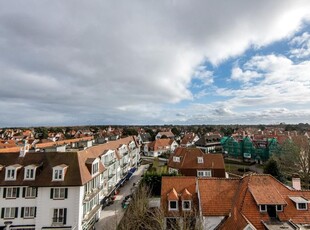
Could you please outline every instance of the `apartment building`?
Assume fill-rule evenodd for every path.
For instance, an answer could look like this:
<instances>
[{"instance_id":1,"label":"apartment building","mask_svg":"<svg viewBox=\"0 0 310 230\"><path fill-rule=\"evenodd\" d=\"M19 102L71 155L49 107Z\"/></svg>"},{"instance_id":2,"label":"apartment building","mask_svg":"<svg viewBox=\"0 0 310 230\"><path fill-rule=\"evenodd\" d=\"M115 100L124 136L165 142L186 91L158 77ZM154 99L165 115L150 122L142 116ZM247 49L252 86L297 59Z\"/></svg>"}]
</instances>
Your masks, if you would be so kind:
<instances>
[{"instance_id":1,"label":"apartment building","mask_svg":"<svg viewBox=\"0 0 310 230\"><path fill-rule=\"evenodd\" d=\"M84 150L73 149L69 149L65 152L50 152L32 151L27 148L22 148L20 152L2 153L0 155L0 229L76 229L78 230L91 229L98 218L100 214L101 204L103 200L112 195L115 190L131 170L136 168L139 160L139 147L134 137L128 137L119 140L83 149Z\"/></svg>"}]
</instances>

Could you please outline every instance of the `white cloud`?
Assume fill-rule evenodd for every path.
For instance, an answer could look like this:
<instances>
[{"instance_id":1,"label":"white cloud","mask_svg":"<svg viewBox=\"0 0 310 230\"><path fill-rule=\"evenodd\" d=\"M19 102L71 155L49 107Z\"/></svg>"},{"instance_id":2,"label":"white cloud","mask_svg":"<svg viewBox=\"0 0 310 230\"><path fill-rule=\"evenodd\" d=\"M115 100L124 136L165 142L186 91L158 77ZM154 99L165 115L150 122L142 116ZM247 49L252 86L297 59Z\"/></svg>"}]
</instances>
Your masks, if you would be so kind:
<instances>
[{"instance_id":1,"label":"white cloud","mask_svg":"<svg viewBox=\"0 0 310 230\"><path fill-rule=\"evenodd\" d=\"M289 44L292 46L297 46L297 48L292 48L290 51L290 57L303 58L305 58L310 57L310 35L308 32L304 32L301 36L294 37L290 42Z\"/></svg>"},{"instance_id":2,"label":"white cloud","mask_svg":"<svg viewBox=\"0 0 310 230\"><path fill-rule=\"evenodd\" d=\"M169 119L170 110L165 110L166 105L195 98L189 88L194 76L207 85L214 83L213 73L206 69L196 69L202 63L209 61L216 66L230 57L241 54L251 46L261 47L283 38L287 38L299 29L303 21L309 19L310 1L236 1L223 3L214 1L141 1L120 2L100 1L83 2L79 1L46 1L12 1L0 3L0 100L2 104L2 114L0 126L13 124L21 110L28 111L18 118L19 124L64 124L69 122L76 123L145 123L160 122ZM241 67L242 71L235 79L257 79L254 69L246 69ZM256 60L257 68L263 69L263 60ZM284 73L300 68L289 63L290 69ZM17 101L26 106L9 106ZM46 112L41 116L37 116L42 109ZM278 77L275 72L267 78ZM240 93L245 95L247 89L243 89ZM305 84L297 86L303 90ZM199 72L193 75L195 69ZM134 109L142 113L137 114Z\"/></svg>"}]
</instances>

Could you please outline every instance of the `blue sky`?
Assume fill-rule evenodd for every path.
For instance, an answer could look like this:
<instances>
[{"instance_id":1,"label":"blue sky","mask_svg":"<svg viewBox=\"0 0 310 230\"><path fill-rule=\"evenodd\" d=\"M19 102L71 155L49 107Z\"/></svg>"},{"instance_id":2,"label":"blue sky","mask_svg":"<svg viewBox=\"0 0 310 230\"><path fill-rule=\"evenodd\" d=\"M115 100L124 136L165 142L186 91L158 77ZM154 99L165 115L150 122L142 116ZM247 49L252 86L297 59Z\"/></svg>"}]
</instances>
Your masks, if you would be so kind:
<instances>
[{"instance_id":1,"label":"blue sky","mask_svg":"<svg viewBox=\"0 0 310 230\"><path fill-rule=\"evenodd\" d=\"M117 124L265 124L310 122L310 2L306 0L294 1L249 1L239 0L230 2L214 1L143 1L94 1L86 3L81 1L39 1L31 0L0 3L0 91L0 127L16 126Z\"/></svg>"}]
</instances>

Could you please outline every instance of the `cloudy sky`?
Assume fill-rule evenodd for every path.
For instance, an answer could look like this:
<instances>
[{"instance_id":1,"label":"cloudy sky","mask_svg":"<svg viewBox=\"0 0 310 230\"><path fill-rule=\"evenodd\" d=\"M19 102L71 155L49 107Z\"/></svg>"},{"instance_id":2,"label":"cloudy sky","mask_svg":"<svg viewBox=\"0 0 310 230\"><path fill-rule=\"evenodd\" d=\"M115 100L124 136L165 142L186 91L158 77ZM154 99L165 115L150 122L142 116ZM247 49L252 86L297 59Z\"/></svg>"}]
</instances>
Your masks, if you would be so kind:
<instances>
[{"instance_id":1,"label":"cloudy sky","mask_svg":"<svg viewBox=\"0 0 310 230\"><path fill-rule=\"evenodd\" d=\"M198 1L182 0L84 1L69 0L5 1L0 0L0 127L17 126L115 124L263 124L310 122L310 1L286 0L240 0L232 1L204 0Z\"/></svg>"}]
</instances>

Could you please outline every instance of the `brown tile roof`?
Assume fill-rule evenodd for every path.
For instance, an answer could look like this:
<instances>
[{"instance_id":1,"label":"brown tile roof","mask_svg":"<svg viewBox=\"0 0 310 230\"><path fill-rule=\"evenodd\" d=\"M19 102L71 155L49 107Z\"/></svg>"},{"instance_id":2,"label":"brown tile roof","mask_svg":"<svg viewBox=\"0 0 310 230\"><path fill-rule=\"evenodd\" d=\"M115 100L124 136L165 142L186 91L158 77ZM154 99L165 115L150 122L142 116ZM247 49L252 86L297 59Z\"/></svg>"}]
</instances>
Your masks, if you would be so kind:
<instances>
[{"instance_id":1,"label":"brown tile roof","mask_svg":"<svg viewBox=\"0 0 310 230\"><path fill-rule=\"evenodd\" d=\"M175 135L170 131L166 131L164 132L160 132L158 133L162 136L166 135L164 136L170 137L174 137Z\"/></svg>"},{"instance_id":2,"label":"brown tile roof","mask_svg":"<svg viewBox=\"0 0 310 230\"><path fill-rule=\"evenodd\" d=\"M253 197L256 203L256 204L260 205L267 204L271 204L286 205L285 199L283 198L279 192L275 187L276 186L273 180L272 179L271 181L269 177L253 177L250 182L249 185L249 190Z\"/></svg>"},{"instance_id":3,"label":"brown tile roof","mask_svg":"<svg viewBox=\"0 0 310 230\"><path fill-rule=\"evenodd\" d=\"M236 195L237 190L239 185L239 179L226 179L210 178L205 179L198 179L198 186L201 200L200 204L203 217L204 216L228 216L231 211L232 206L232 202Z\"/></svg>"},{"instance_id":4,"label":"brown tile roof","mask_svg":"<svg viewBox=\"0 0 310 230\"><path fill-rule=\"evenodd\" d=\"M169 150L165 148L168 146L171 146L174 140L166 138L162 139L158 139L152 142L148 145L150 149L154 151L161 150Z\"/></svg>"},{"instance_id":5,"label":"brown tile roof","mask_svg":"<svg viewBox=\"0 0 310 230\"><path fill-rule=\"evenodd\" d=\"M182 144L184 145L192 143L196 135L195 133L188 133L182 138L181 143Z\"/></svg>"},{"instance_id":6,"label":"brown tile roof","mask_svg":"<svg viewBox=\"0 0 310 230\"><path fill-rule=\"evenodd\" d=\"M178 147L170 157L167 164L168 166L169 167L177 169L224 169L225 167L224 160L222 154L205 154L198 148L190 148ZM180 162L173 162L173 157L175 156L180 157ZM203 163L198 163L197 157L203 157Z\"/></svg>"},{"instance_id":7,"label":"brown tile roof","mask_svg":"<svg viewBox=\"0 0 310 230\"><path fill-rule=\"evenodd\" d=\"M91 136L87 137L79 138L72 139L69 139L61 141L57 141L53 142L54 141L43 143L38 143L34 146L37 148L44 148L56 146L60 146L62 145L75 143L80 141L84 141L93 140L93 137Z\"/></svg>"},{"instance_id":8,"label":"brown tile roof","mask_svg":"<svg viewBox=\"0 0 310 230\"><path fill-rule=\"evenodd\" d=\"M191 200L193 195L186 189L185 188L181 194L181 199L184 200Z\"/></svg>"},{"instance_id":9,"label":"brown tile roof","mask_svg":"<svg viewBox=\"0 0 310 230\"><path fill-rule=\"evenodd\" d=\"M5 181L5 170L0 170L0 186L8 186L12 185L27 186L79 186L86 183L92 179L91 173L88 169L86 163L90 159L92 160L102 155L107 149L116 149L121 143L128 144L132 141L134 141L134 137L127 137L116 141L112 141L107 143L89 148L88 149L76 152L29 152L23 157L19 157L19 152L1 153L0 156L0 165L4 166L4 167L16 164L20 164L24 167L28 165L39 165L36 171L36 178L34 181L24 180L24 168L19 170L16 181ZM59 166L64 164L68 166L65 176L64 181L52 181L52 171L54 166ZM105 169L103 165L99 163L99 172L103 172Z\"/></svg>"},{"instance_id":10,"label":"brown tile roof","mask_svg":"<svg viewBox=\"0 0 310 230\"><path fill-rule=\"evenodd\" d=\"M175 189L173 187L172 189L167 195L167 200L178 200L179 198L177 193Z\"/></svg>"}]
</instances>

